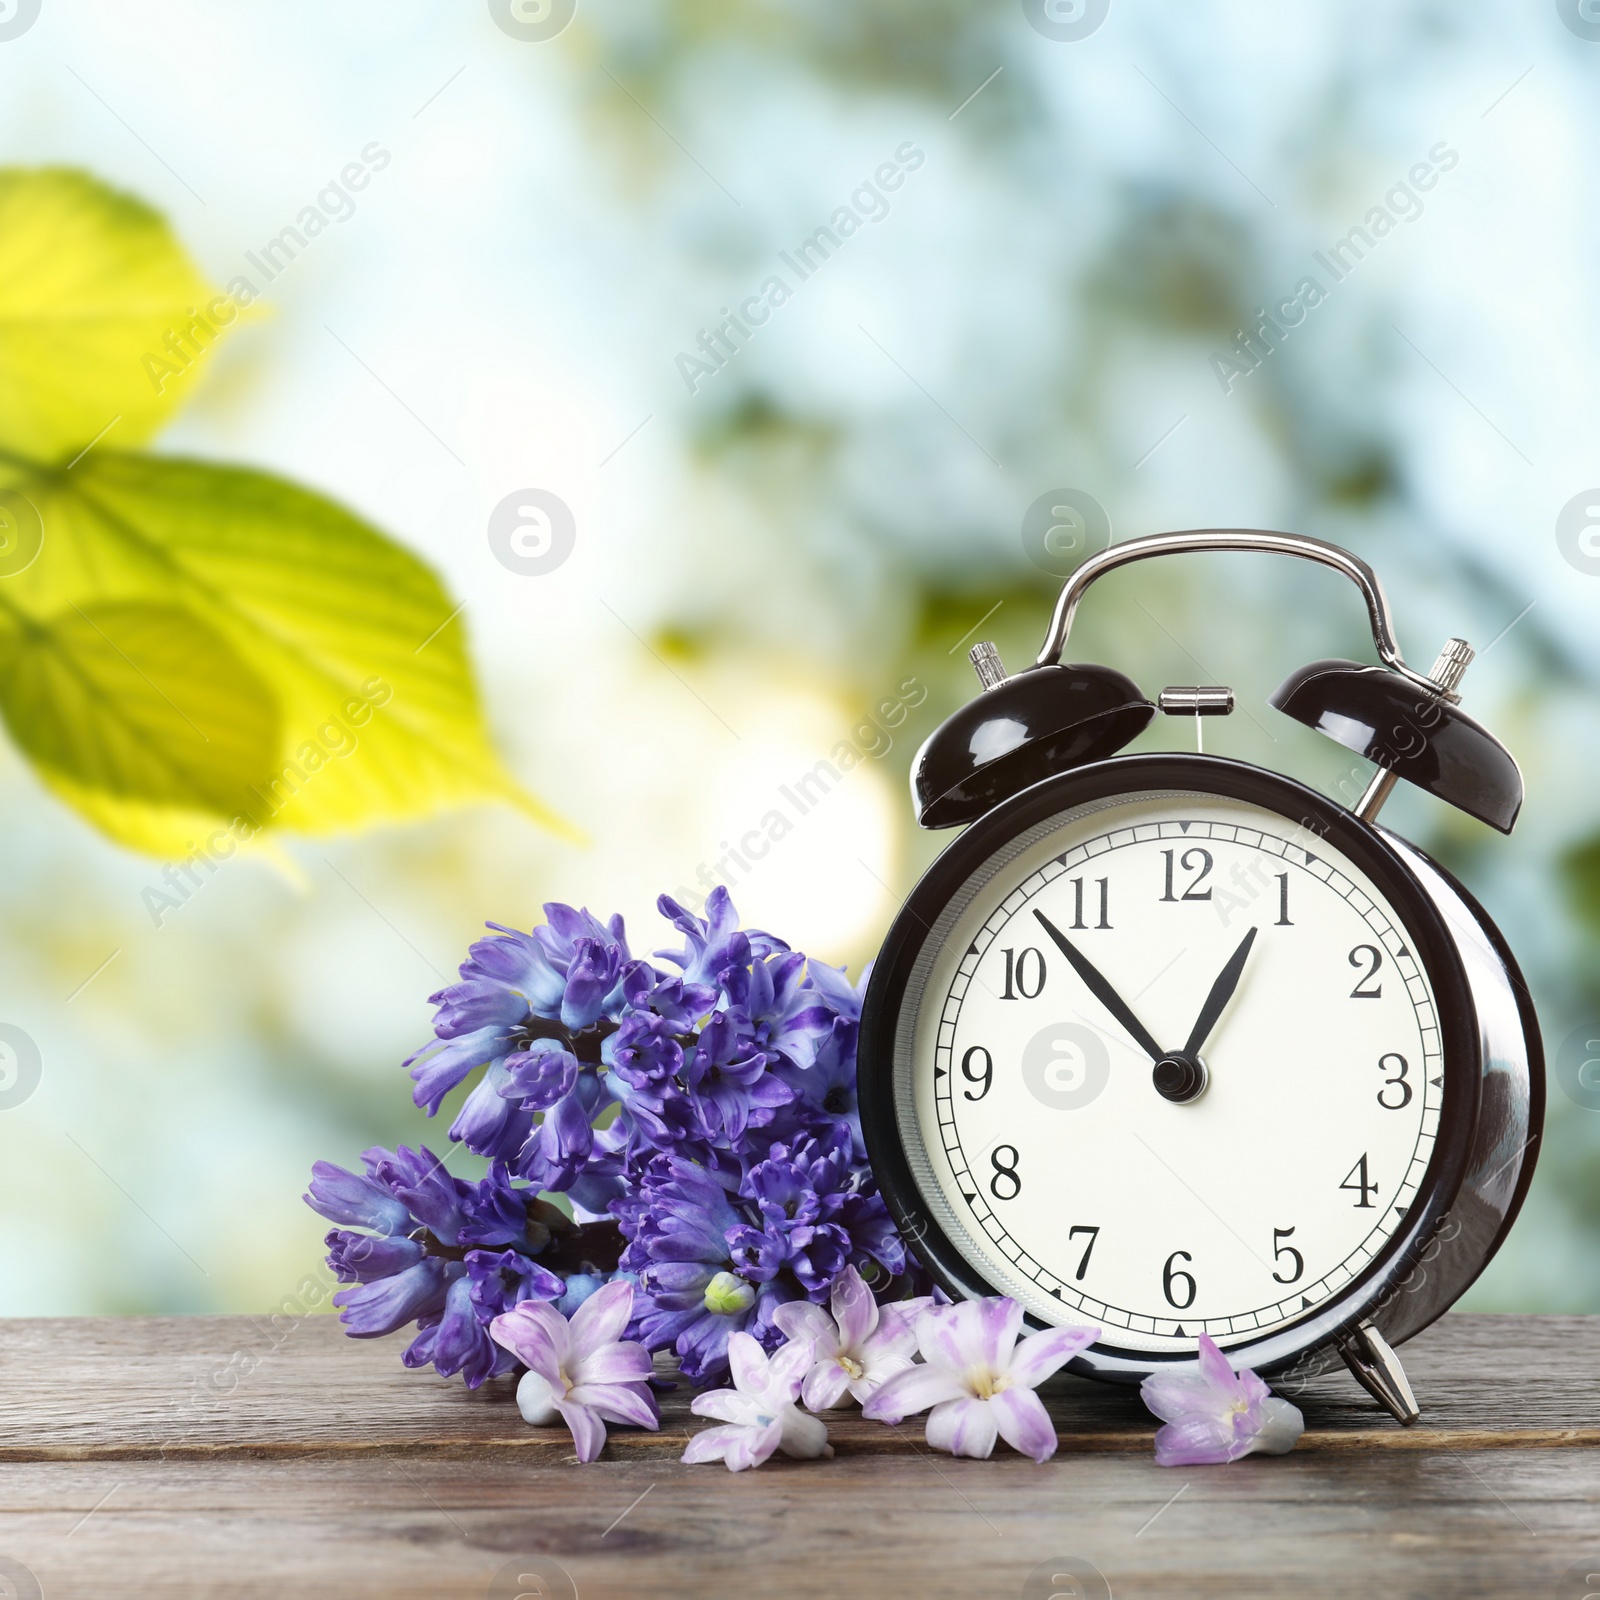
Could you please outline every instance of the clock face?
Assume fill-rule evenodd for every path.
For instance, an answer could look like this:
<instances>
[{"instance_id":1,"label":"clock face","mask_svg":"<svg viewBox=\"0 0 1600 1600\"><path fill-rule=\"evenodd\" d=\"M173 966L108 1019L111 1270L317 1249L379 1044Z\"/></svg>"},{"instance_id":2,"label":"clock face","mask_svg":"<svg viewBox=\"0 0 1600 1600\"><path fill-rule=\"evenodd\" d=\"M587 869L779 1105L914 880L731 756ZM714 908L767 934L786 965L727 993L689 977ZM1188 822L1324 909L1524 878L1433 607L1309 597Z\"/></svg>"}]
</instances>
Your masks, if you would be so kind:
<instances>
[{"instance_id":1,"label":"clock face","mask_svg":"<svg viewBox=\"0 0 1600 1600\"><path fill-rule=\"evenodd\" d=\"M1224 1346L1254 1340L1306 1317L1350 1287L1402 1227L1426 1180L1444 1103L1444 1069L1434 991L1398 913L1364 872L1329 843L1268 808L1213 795L1166 792L1083 806L1035 827L992 856L952 901L920 981L900 1128L914 1179L938 1224L988 1282L1045 1321L1100 1324L1102 1345L1140 1352L1190 1352L1202 1330Z\"/></svg>"}]
</instances>

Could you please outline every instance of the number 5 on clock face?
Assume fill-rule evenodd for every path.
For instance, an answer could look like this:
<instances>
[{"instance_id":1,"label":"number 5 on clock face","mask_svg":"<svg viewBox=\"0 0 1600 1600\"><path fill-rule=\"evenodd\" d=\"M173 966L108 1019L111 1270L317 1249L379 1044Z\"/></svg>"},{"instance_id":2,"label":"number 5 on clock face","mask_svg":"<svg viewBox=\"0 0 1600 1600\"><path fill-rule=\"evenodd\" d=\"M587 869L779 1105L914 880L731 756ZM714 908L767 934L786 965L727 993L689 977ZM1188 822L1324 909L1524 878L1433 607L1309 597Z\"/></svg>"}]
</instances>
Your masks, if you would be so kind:
<instances>
[{"instance_id":1,"label":"number 5 on clock face","mask_svg":"<svg viewBox=\"0 0 1600 1600\"><path fill-rule=\"evenodd\" d=\"M945 1227L993 1284L1048 1322L1095 1321L1118 1348L1154 1352L1190 1350L1199 1331L1235 1344L1301 1319L1366 1271L1401 1225L1427 1171L1443 1102L1443 1056L1433 991L1398 910L1350 858L1266 807L1220 796L1172 793L1098 805L996 858L934 950L911 1048L912 1137Z\"/></svg>"}]
</instances>

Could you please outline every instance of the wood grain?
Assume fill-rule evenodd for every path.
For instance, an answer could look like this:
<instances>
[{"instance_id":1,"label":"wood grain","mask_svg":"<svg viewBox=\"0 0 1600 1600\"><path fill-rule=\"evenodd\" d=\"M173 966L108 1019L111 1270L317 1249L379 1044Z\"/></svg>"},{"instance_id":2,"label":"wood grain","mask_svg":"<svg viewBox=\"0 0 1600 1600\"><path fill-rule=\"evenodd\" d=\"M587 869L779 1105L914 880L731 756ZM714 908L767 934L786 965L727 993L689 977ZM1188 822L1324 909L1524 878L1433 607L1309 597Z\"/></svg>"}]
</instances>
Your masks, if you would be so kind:
<instances>
[{"instance_id":1,"label":"wood grain","mask_svg":"<svg viewBox=\"0 0 1600 1600\"><path fill-rule=\"evenodd\" d=\"M49 1600L65 1597L189 1596L511 1600L518 1588L490 1589L495 1575L521 1555L558 1561L584 1600L727 1596L734 1600L830 1600L834 1596L917 1596L924 1600L1039 1600L1057 1590L1024 1588L1038 1564L1071 1555L1093 1562L1118 1600L1306 1596L1394 1600L1578 1600L1587 1590L1566 1576L1575 1564L1600 1557L1600 1459L1588 1452L1515 1450L1452 1458L1421 1453L1302 1455L1178 1473L1157 1468L1147 1455L1060 1458L1039 1468L1014 1456L983 1462L848 1458L826 1463L775 1462L746 1475L661 1461L542 1467L500 1452L473 1459L320 1456L297 1461L111 1462L0 1465L0 1552L27 1563Z\"/></svg>"},{"instance_id":2,"label":"wood grain","mask_svg":"<svg viewBox=\"0 0 1600 1600\"><path fill-rule=\"evenodd\" d=\"M1453 1316L1404 1349L1425 1422L1409 1431L1387 1422L1352 1381L1325 1379L1300 1400L1311 1427L1291 1457L1177 1472L1156 1468L1148 1447L1153 1426L1131 1394L1071 1380L1048 1394L1064 1450L1042 1468L1003 1451L987 1463L929 1454L916 1424L894 1431L847 1416L830 1420L837 1458L801 1464L778 1459L752 1474L682 1466L687 1390L669 1397L661 1436L615 1430L603 1460L579 1468L564 1434L524 1427L505 1383L479 1393L399 1367L397 1341L349 1342L326 1317L272 1327L243 1318L6 1322L0 1407L0 1595L31 1595L14 1573L30 1571L44 1596L433 1597L757 1595L758 1600L872 1595L1031 1600L1072 1589L1028 1582L1036 1567L1073 1556L1099 1569L1117 1600L1149 1596L1584 1597L1586 1571L1600 1571L1600 1454L1570 1446L1600 1442L1600 1319ZM541 1589L512 1582L543 1560Z\"/></svg>"},{"instance_id":3,"label":"wood grain","mask_svg":"<svg viewBox=\"0 0 1600 1600\"><path fill-rule=\"evenodd\" d=\"M529 1460L562 1460L572 1454L565 1429L528 1429L515 1409L512 1379L494 1381L473 1394L456 1382L401 1367L399 1340L350 1341L331 1317L315 1316L272 1324L244 1318L191 1318L18 1320L5 1323L5 1385L0 1397L0 1461L184 1458L377 1452L396 1454L505 1451ZM1568 1447L1600 1444L1600 1317L1499 1317L1455 1314L1406 1345L1402 1354L1424 1412L1419 1425L1401 1430L1343 1374L1317 1380L1296 1398L1308 1421L1301 1450L1404 1450ZM1133 1392L1065 1376L1043 1390L1064 1452L1146 1451L1156 1425ZM688 1434L704 1424L687 1410L692 1390L682 1385L663 1400L660 1434L614 1428L608 1448L617 1459L671 1458L681 1453ZM848 1411L829 1419L837 1455L910 1455L922 1446L920 1425L891 1429Z\"/></svg>"}]
</instances>

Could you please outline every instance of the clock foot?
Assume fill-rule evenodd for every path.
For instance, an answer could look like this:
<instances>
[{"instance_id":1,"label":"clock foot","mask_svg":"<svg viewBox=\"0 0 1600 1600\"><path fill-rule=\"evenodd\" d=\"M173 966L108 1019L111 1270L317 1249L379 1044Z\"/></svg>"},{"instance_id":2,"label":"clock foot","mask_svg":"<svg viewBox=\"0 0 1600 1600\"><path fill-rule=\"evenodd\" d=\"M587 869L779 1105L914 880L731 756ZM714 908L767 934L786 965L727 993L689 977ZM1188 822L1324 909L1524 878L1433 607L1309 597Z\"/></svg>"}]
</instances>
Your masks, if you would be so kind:
<instances>
[{"instance_id":1,"label":"clock foot","mask_svg":"<svg viewBox=\"0 0 1600 1600\"><path fill-rule=\"evenodd\" d=\"M1407 1377L1395 1352L1372 1325L1364 1322L1339 1342L1339 1351L1356 1380L1402 1425L1408 1426L1419 1420L1419 1409Z\"/></svg>"}]
</instances>

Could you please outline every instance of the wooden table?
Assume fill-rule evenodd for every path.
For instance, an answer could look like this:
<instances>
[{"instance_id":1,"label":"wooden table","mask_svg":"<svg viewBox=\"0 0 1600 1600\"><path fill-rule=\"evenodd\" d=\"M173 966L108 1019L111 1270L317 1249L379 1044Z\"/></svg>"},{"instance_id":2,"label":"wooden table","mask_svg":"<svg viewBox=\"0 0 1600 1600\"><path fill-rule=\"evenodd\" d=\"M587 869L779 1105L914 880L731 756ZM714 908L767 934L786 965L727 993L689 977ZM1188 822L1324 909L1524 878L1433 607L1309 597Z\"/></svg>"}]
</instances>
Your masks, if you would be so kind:
<instances>
[{"instance_id":1,"label":"wooden table","mask_svg":"<svg viewBox=\"0 0 1600 1600\"><path fill-rule=\"evenodd\" d=\"M926 1452L918 1423L894 1430L849 1415L831 1422L835 1460L774 1463L742 1475L677 1461L693 1419L683 1389L666 1401L661 1435L616 1430L600 1463L577 1466L565 1433L524 1426L506 1380L478 1392L400 1367L398 1341L349 1342L330 1317L10 1321L0 1364L0 1597L194 1596L474 1597L719 1596L731 1600L868 1595L1034 1600L1054 1595L1147 1596L1572 1597L1600 1591L1600 1481L1600 1318L1451 1316L1404 1349L1424 1419L1408 1431L1385 1419L1351 1380L1329 1377L1301 1399L1308 1432L1290 1457L1187 1470L1157 1469L1148 1444L1154 1425L1132 1394L1068 1378L1045 1391L1062 1436L1058 1457L1039 1468L999 1447L993 1462L958 1461Z\"/></svg>"}]
</instances>

